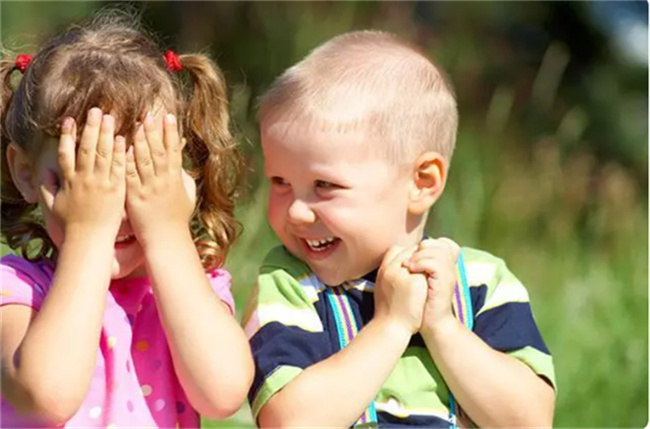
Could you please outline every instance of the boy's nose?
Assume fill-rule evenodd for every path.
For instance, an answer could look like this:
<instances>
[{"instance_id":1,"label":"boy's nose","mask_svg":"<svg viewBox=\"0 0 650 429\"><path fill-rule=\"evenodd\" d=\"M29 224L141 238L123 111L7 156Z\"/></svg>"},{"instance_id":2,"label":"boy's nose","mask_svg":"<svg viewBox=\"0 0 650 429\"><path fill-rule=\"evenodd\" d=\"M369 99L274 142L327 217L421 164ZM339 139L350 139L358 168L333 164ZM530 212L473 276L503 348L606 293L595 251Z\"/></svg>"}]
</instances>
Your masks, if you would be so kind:
<instances>
[{"instance_id":1,"label":"boy's nose","mask_svg":"<svg viewBox=\"0 0 650 429\"><path fill-rule=\"evenodd\" d=\"M314 223L316 219L316 216L314 212L311 208L308 203L298 199L295 199L289 207L288 212L288 218L291 223L296 224Z\"/></svg>"}]
</instances>

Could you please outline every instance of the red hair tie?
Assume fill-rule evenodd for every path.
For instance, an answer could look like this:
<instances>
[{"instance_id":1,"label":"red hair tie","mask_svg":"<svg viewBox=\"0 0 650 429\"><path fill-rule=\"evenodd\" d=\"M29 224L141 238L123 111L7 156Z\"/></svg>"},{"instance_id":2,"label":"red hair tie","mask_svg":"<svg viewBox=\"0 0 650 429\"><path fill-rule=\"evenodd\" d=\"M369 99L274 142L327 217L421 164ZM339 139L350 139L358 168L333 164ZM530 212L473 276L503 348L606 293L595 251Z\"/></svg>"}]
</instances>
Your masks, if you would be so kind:
<instances>
[{"instance_id":1,"label":"red hair tie","mask_svg":"<svg viewBox=\"0 0 650 429\"><path fill-rule=\"evenodd\" d=\"M182 66L178 55L171 50L168 50L163 56L166 63L167 67L170 72L174 73L178 72L182 70Z\"/></svg>"},{"instance_id":2,"label":"red hair tie","mask_svg":"<svg viewBox=\"0 0 650 429\"><path fill-rule=\"evenodd\" d=\"M18 69L22 74L24 74L27 68L32 61L33 57L32 55L28 54L19 54L16 58L15 62L14 69Z\"/></svg>"}]
</instances>

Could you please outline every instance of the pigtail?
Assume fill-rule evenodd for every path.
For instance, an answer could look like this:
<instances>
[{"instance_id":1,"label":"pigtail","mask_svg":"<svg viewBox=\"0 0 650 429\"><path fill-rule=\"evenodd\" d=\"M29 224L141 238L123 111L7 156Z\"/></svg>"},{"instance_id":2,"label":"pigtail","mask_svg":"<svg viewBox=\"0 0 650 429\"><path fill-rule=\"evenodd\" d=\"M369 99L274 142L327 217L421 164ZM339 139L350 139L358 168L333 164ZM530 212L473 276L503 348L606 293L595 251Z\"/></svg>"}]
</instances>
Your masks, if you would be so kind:
<instances>
[{"instance_id":1,"label":"pigtail","mask_svg":"<svg viewBox=\"0 0 650 429\"><path fill-rule=\"evenodd\" d=\"M10 108L15 101L15 97L20 95L15 92L11 82L16 63L15 59L8 59L5 55L0 61L0 79L1 91L0 118L1 122L0 131L1 150L0 159L0 185L2 189L0 196L1 206L0 231L2 235L2 240L11 248L19 252L24 258L33 260L42 259L53 249L47 233L39 219L37 204L31 204L25 201L22 195L16 187L12 179L8 165L6 153L9 145L12 141L24 148L23 142L14 141L20 136L12 137L10 132L14 127L6 121L21 116L16 114L8 115ZM40 246L36 249L34 239L40 240Z\"/></svg>"},{"instance_id":2,"label":"pigtail","mask_svg":"<svg viewBox=\"0 0 650 429\"><path fill-rule=\"evenodd\" d=\"M229 128L229 116L226 84L220 70L210 59L203 55L183 55L179 58L184 72L188 73L192 81L192 90L187 102L183 121L187 143L184 150L191 161L191 171L197 183L197 207L192 226L197 238L197 246L205 268L210 269L223 264L227 250L238 235L239 225L234 217L234 202L242 171L242 161Z\"/></svg>"}]
</instances>

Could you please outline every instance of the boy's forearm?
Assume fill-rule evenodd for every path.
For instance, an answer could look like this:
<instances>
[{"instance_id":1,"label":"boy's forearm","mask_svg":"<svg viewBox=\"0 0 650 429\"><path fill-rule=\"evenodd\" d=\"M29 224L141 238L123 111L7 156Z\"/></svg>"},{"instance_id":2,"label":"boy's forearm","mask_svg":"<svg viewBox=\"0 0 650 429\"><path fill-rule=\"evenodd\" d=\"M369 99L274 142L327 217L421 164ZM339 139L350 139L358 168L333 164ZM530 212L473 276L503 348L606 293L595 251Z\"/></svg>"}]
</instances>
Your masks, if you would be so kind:
<instances>
[{"instance_id":1,"label":"boy's forearm","mask_svg":"<svg viewBox=\"0 0 650 429\"><path fill-rule=\"evenodd\" d=\"M393 369L409 343L412 333L380 320L375 319L368 323L347 347L327 359L307 368L297 377L270 399L260 412L259 421L261 427L351 427L374 398ZM321 398L315 407L314 398Z\"/></svg>"},{"instance_id":2,"label":"boy's forearm","mask_svg":"<svg viewBox=\"0 0 650 429\"><path fill-rule=\"evenodd\" d=\"M176 232L170 231L149 249L145 249L148 270L154 286L154 293L164 329L169 343L173 361L183 387L192 405L202 414L215 419L225 418L237 411L245 400L254 372L252 359L248 342L240 326L212 289L202 266L189 231L181 230Z\"/></svg>"},{"instance_id":3,"label":"boy's forearm","mask_svg":"<svg viewBox=\"0 0 650 429\"><path fill-rule=\"evenodd\" d=\"M36 408L48 407L56 402L58 410L54 415L65 415L74 413L85 397L89 386L96 361L107 292L109 284L114 237L100 232L92 235L69 231L61 247L52 284L40 310L36 314L15 354L13 370L5 366L5 374L10 373L16 382L32 399Z\"/></svg>"},{"instance_id":4,"label":"boy's forearm","mask_svg":"<svg viewBox=\"0 0 650 429\"><path fill-rule=\"evenodd\" d=\"M439 327L436 331L422 331L422 335L426 345L437 367L459 404L472 420L480 427L552 427L555 397L554 390L528 367L514 358L491 348L456 320L452 319L449 323Z\"/></svg>"}]
</instances>

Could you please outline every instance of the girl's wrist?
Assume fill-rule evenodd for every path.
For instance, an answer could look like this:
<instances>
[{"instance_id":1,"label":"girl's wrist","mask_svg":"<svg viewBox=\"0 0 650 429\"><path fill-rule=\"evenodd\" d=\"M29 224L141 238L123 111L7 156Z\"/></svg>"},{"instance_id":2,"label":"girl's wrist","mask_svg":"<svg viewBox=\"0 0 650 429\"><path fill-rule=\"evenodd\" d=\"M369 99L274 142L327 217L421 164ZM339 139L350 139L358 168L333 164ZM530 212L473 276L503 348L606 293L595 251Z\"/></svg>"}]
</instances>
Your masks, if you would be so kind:
<instances>
[{"instance_id":1,"label":"girl's wrist","mask_svg":"<svg viewBox=\"0 0 650 429\"><path fill-rule=\"evenodd\" d=\"M155 253L161 250L166 250L170 248L177 248L184 243L191 243L191 247L195 249L190 229L188 224L179 224L177 225L170 225L150 230L141 234L136 234L145 253L146 254L154 252Z\"/></svg>"},{"instance_id":2,"label":"girl's wrist","mask_svg":"<svg viewBox=\"0 0 650 429\"><path fill-rule=\"evenodd\" d=\"M103 242L113 244L117 236L118 226L114 227L79 224L70 224L65 227L63 242L76 242L80 241L92 245L96 245Z\"/></svg>"}]
</instances>

